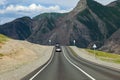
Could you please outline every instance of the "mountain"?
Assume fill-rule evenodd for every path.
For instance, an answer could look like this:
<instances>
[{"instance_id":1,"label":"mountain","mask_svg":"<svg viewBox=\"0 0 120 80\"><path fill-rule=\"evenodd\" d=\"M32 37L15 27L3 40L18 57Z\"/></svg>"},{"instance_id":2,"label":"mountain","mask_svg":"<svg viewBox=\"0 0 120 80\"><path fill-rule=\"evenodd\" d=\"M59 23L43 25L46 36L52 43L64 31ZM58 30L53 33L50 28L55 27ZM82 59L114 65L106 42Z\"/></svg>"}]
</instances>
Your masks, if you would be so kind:
<instances>
[{"instance_id":1,"label":"mountain","mask_svg":"<svg viewBox=\"0 0 120 80\"><path fill-rule=\"evenodd\" d=\"M56 23L54 23L58 21L56 20L61 17L62 19L62 15L63 16L67 14L55 13L43 13L45 14L41 14L33 18L34 25L33 23L34 27L34 30L32 34L31 34L27 40L31 42L43 44L48 44L48 40L52 38L48 38L51 36L52 36L52 32L55 28L56 30ZM52 41L54 41L53 38Z\"/></svg>"},{"instance_id":2,"label":"mountain","mask_svg":"<svg viewBox=\"0 0 120 80\"><path fill-rule=\"evenodd\" d=\"M48 45L50 43L47 41L52 40L52 44L59 43L62 45L73 45L73 40L76 40L76 45L79 47L85 48L89 47L91 48L94 43L96 43L99 49L100 48L104 45L104 46L106 45L105 43L109 42L111 38L117 34L118 34L120 26L119 27L120 23L120 11L119 4L120 6L119 0L117 1L117 5L111 6L110 6L112 3L106 6L104 6L97 2L93 0L80 0L77 5L73 10L68 13L46 13L36 16L32 19L28 18L25 17L24 19L22 18L18 19L16 23L16 20L10 23L5 24L0 26L0 31L4 30L3 31L5 32L0 32L0 33L5 34L9 36L14 38L14 36L14 35L16 36L15 38L18 39L26 39L31 42ZM9 30L9 26L10 28L11 32L6 30ZM17 32L22 31L24 32L19 33ZM15 33L10 33L13 31ZM25 37L18 36L21 35ZM16 24L16 25L15 26L12 24ZM21 28L21 30L19 29L17 28ZM118 46L120 46L119 44Z\"/></svg>"},{"instance_id":3,"label":"mountain","mask_svg":"<svg viewBox=\"0 0 120 80\"><path fill-rule=\"evenodd\" d=\"M106 40L104 46L102 46L101 50L113 53L117 53L120 54L120 29L118 30L113 34L112 35L109 39Z\"/></svg>"},{"instance_id":4,"label":"mountain","mask_svg":"<svg viewBox=\"0 0 120 80\"><path fill-rule=\"evenodd\" d=\"M110 8L106 6L104 6L92 0L80 0L76 7L70 12L65 14L63 14L63 16L58 17L58 13L57 13L53 15L54 14L44 14L45 16L37 16L38 22L36 23L39 23L39 26L38 25L36 26L38 31L35 31L35 32L27 39L33 42L41 43L44 44L48 44L48 40L50 39L54 42L52 43L58 42L64 45L73 45L73 40L75 39L77 43L77 46L82 47L88 47L89 44L92 43L96 42L100 44L97 45L101 45L99 47L101 46L104 41L105 40L109 38L119 27L120 23L119 22L120 19L119 18L120 16L119 11L113 8ZM53 28L50 31L46 25L48 25ZM54 17L56 17L55 15L57 14L57 18ZM45 23L40 23L43 21ZM40 26L40 25L42 25L42 29ZM51 23L50 25L49 22ZM40 31L42 30L43 32ZM52 18L53 16L54 18ZM53 21L51 22L49 21ZM37 32L37 34L35 33Z\"/></svg>"},{"instance_id":5,"label":"mountain","mask_svg":"<svg viewBox=\"0 0 120 80\"><path fill-rule=\"evenodd\" d=\"M0 33L12 38L15 39L23 40L30 36L32 31L32 19L31 19L28 17L23 17L18 19L17 19L12 22L4 24L5 25L0 25Z\"/></svg>"},{"instance_id":6,"label":"mountain","mask_svg":"<svg viewBox=\"0 0 120 80\"><path fill-rule=\"evenodd\" d=\"M120 0L115 0L117 1L114 1L107 5L109 7L113 7L120 8Z\"/></svg>"},{"instance_id":7,"label":"mountain","mask_svg":"<svg viewBox=\"0 0 120 80\"><path fill-rule=\"evenodd\" d=\"M120 35L119 37L120 32L120 28L112 34L110 38L107 39L104 43L104 45L99 49L101 50L113 53L117 53L120 54ZM120 10L120 0L116 0L118 1L115 1L111 3L108 5L107 6L111 8L111 7L118 10L119 12Z\"/></svg>"}]
</instances>

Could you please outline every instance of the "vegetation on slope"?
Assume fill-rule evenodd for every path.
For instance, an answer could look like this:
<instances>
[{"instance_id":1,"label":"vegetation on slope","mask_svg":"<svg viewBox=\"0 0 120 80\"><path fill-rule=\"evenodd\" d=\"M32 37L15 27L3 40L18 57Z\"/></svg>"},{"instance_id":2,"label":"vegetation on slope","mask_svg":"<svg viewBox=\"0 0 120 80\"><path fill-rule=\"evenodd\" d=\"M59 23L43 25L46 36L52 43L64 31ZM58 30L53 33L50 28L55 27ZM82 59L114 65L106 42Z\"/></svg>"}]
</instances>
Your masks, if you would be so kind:
<instances>
[{"instance_id":1,"label":"vegetation on slope","mask_svg":"<svg viewBox=\"0 0 120 80\"><path fill-rule=\"evenodd\" d=\"M0 53L0 57L4 56L4 55Z\"/></svg>"},{"instance_id":2,"label":"vegetation on slope","mask_svg":"<svg viewBox=\"0 0 120 80\"><path fill-rule=\"evenodd\" d=\"M105 6L104 6L98 3L96 5L96 2L91 0L87 0L89 8L103 21L107 24L106 25L108 32L107 38L111 36L110 35L114 33L119 27L120 23L119 24L120 18L119 19L120 15L120 13L119 15L120 11L117 10L117 9L110 7L112 8Z\"/></svg>"},{"instance_id":3,"label":"vegetation on slope","mask_svg":"<svg viewBox=\"0 0 120 80\"><path fill-rule=\"evenodd\" d=\"M77 17L77 20L81 22L88 27L88 29L93 33L89 34L91 35L93 40L99 41L104 39L102 33L101 34L99 27L98 29L98 24L96 20L94 18L90 13L88 9L83 10L85 11L79 13Z\"/></svg>"},{"instance_id":4,"label":"vegetation on slope","mask_svg":"<svg viewBox=\"0 0 120 80\"><path fill-rule=\"evenodd\" d=\"M96 49L95 54L94 54L94 50L87 49L85 50L89 52L89 53L94 55L98 58L102 60L111 62L120 63L120 55L116 54L110 53L99 51L98 52Z\"/></svg>"},{"instance_id":5,"label":"vegetation on slope","mask_svg":"<svg viewBox=\"0 0 120 80\"><path fill-rule=\"evenodd\" d=\"M33 17L33 20L38 20L48 18L56 19L65 15L66 14L56 13L44 13L42 14L41 14L37 16Z\"/></svg>"},{"instance_id":6,"label":"vegetation on slope","mask_svg":"<svg viewBox=\"0 0 120 80\"><path fill-rule=\"evenodd\" d=\"M0 48L2 43L3 45L7 40L8 42L8 37L4 36L5 35L0 34ZM1 52L0 54L0 57L4 56Z\"/></svg>"},{"instance_id":7,"label":"vegetation on slope","mask_svg":"<svg viewBox=\"0 0 120 80\"><path fill-rule=\"evenodd\" d=\"M9 38L1 34L0 35L0 43L3 43L7 41L8 39Z\"/></svg>"},{"instance_id":8,"label":"vegetation on slope","mask_svg":"<svg viewBox=\"0 0 120 80\"><path fill-rule=\"evenodd\" d=\"M54 30L56 26L55 23L58 18L66 15L66 13L63 14L59 13L45 13L41 14L37 16L34 17L33 20L38 22L39 23L41 24L37 24L39 25L38 26L40 25L41 29L40 32L43 34L45 34L53 30L53 28Z\"/></svg>"}]
</instances>

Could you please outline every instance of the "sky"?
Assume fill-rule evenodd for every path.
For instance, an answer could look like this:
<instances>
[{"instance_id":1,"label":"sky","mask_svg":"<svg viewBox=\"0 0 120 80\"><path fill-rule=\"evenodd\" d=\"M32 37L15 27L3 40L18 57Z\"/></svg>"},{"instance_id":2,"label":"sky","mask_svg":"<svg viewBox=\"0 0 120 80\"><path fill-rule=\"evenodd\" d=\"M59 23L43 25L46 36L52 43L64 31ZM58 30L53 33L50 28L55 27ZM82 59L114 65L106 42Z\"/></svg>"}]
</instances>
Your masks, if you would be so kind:
<instances>
[{"instance_id":1,"label":"sky","mask_svg":"<svg viewBox=\"0 0 120 80\"><path fill-rule=\"evenodd\" d=\"M3 23L9 22L15 19L20 17L27 16L31 17L31 18L39 14L47 12L58 12L63 13L71 11L77 4L79 0L0 0L0 24L5 24ZM98 2L104 5L106 5L113 1L116 1L114 0L95 0Z\"/></svg>"}]
</instances>

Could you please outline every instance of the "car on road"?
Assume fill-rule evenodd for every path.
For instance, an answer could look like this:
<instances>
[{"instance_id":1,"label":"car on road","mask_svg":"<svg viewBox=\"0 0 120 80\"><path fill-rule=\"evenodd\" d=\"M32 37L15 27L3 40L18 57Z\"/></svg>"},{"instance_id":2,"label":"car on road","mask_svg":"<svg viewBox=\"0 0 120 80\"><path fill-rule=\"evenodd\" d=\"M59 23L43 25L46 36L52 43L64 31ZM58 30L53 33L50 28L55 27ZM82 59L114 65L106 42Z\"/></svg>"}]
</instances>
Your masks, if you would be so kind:
<instances>
[{"instance_id":1,"label":"car on road","mask_svg":"<svg viewBox=\"0 0 120 80\"><path fill-rule=\"evenodd\" d=\"M58 52L62 52L62 51L61 47L56 47L55 51Z\"/></svg>"},{"instance_id":2,"label":"car on road","mask_svg":"<svg viewBox=\"0 0 120 80\"><path fill-rule=\"evenodd\" d=\"M62 52L62 50L59 43L56 43L55 48L56 48L55 51L58 52Z\"/></svg>"},{"instance_id":3,"label":"car on road","mask_svg":"<svg viewBox=\"0 0 120 80\"><path fill-rule=\"evenodd\" d=\"M56 42L55 47L60 47L60 45L61 44L57 43Z\"/></svg>"}]
</instances>

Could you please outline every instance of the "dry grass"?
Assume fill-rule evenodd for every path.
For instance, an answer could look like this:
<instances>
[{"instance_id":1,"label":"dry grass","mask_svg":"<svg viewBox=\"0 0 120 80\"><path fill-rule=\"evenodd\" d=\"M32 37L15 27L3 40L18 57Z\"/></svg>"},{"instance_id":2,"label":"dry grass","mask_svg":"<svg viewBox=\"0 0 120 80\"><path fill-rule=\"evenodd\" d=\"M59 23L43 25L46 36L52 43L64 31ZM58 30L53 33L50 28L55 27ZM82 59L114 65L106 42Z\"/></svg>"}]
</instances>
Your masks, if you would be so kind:
<instances>
[{"instance_id":1,"label":"dry grass","mask_svg":"<svg viewBox=\"0 0 120 80\"><path fill-rule=\"evenodd\" d=\"M1 54L0 53L0 57L3 57L5 55Z\"/></svg>"},{"instance_id":2,"label":"dry grass","mask_svg":"<svg viewBox=\"0 0 120 80\"><path fill-rule=\"evenodd\" d=\"M87 50L90 54L96 55L96 57L101 59L102 60L111 62L118 63L120 64L120 55L112 53L110 53L99 51L98 52L96 49L95 54L94 54L94 50L86 49L86 52Z\"/></svg>"},{"instance_id":3,"label":"dry grass","mask_svg":"<svg viewBox=\"0 0 120 80\"><path fill-rule=\"evenodd\" d=\"M4 42L8 41L9 38L1 34L0 35L0 43L4 43Z\"/></svg>"}]
</instances>

